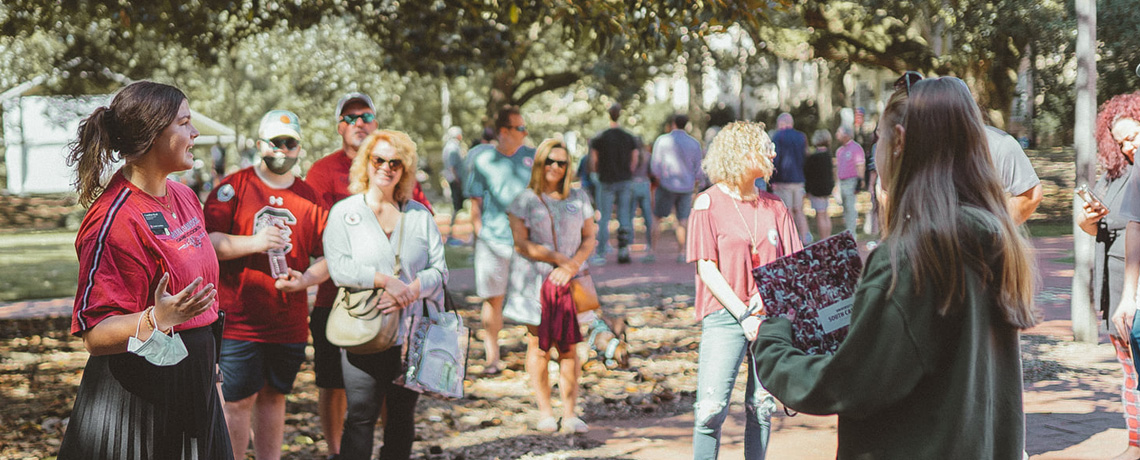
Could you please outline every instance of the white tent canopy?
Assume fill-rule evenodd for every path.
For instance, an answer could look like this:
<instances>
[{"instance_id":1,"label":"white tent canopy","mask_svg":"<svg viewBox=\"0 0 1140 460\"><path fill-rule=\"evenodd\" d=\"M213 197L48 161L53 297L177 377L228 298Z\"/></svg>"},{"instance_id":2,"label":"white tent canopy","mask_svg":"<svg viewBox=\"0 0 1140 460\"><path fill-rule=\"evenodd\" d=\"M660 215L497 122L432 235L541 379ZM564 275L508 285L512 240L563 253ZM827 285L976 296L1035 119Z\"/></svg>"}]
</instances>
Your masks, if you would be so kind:
<instances>
[{"instance_id":1,"label":"white tent canopy","mask_svg":"<svg viewBox=\"0 0 1140 460\"><path fill-rule=\"evenodd\" d=\"M100 105L108 105L113 95L81 96L22 96L40 83L34 79L0 94L3 113L3 139L5 146L5 161L7 168L7 191L14 194L57 193L71 191L74 174L65 162L69 143L74 141L80 121ZM195 145L233 144L236 140L235 130L192 110L193 124L202 133L195 141Z\"/></svg>"}]
</instances>

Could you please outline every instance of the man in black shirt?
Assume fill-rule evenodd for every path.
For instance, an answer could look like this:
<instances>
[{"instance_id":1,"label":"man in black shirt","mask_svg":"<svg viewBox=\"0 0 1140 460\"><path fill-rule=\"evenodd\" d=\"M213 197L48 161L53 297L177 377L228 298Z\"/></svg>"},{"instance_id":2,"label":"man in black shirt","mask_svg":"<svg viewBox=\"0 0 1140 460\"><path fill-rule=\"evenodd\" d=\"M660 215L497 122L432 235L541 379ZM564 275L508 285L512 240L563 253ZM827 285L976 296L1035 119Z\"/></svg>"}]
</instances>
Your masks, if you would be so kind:
<instances>
[{"instance_id":1,"label":"man in black shirt","mask_svg":"<svg viewBox=\"0 0 1140 460\"><path fill-rule=\"evenodd\" d=\"M605 263L605 255L608 250L609 229L608 225L616 198L617 203L618 233L618 263L630 263L630 258L628 245L632 240L633 233L632 218L632 175L637 166L638 159L636 139L631 134L620 127L618 121L621 111L621 104L615 103L609 108L610 128L602 132L590 141L590 168L598 173L596 204L601 216L599 223L597 253L589 262L597 266Z\"/></svg>"}]
</instances>

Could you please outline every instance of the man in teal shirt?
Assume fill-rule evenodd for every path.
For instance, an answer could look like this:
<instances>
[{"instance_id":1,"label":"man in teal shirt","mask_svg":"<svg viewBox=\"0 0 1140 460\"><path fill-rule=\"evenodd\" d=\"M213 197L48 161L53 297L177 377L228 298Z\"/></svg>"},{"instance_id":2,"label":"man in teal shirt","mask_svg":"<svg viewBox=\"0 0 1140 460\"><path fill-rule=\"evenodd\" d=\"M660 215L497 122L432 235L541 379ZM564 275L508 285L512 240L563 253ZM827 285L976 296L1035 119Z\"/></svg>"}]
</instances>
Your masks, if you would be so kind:
<instances>
[{"instance_id":1,"label":"man in teal shirt","mask_svg":"<svg viewBox=\"0 0 1140 460\"><path fill-rule=\"evenodd\" d=\"M498 145L484 144L476 147L469 152L469 169L463 192L472 202L472 219L476 240L474 258L475 263L476 295L483 299L481 318L485 331L484 345L486 353L485 374L496 374L501 370L498 336L502 326L502 306L509 278L511 258L514 252L513 239L506 210L515 197L526 188L530 178L535 150L523 144L527 135L527 130L518 107L506 106L499 111L495 121Z\"/></svg>"}]
</instances>

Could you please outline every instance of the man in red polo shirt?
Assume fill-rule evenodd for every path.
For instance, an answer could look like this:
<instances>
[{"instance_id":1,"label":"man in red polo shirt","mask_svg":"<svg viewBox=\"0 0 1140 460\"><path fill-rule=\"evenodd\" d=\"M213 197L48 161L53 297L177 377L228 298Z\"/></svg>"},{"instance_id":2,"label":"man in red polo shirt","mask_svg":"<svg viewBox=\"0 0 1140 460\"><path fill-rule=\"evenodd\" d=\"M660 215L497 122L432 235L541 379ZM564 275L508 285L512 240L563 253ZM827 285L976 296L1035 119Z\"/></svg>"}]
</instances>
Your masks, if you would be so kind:
<instances>
[{"instance_id":1,"label":"man in red polo shirt","mask_svg":"<svg viewBox=\"0 0 1140 460\"><path fill-rule=\"evenodd\" d=\"M328 342L325 331L337 290L333 281L329 280L320 285L310 317L309 325L314 347L314 368L318 390L318 414L330 457L340 453L340 441L346 409L346 401L341 363L340 349ZM349 169L363 140L378 127L372 100L368 95L361 93L349 93L339 100L336 111L338 133L342 139L342 148L314 162L307 174L306 181L317 193L321 206L328 210L337 202L349 196Z\"/></svg>"},{"instance_id":2,"label":"man in red polo shirt","mask_svg":"<svg viewBox=\"0 0 1140 460\"><path fill-rule=\"evenodd\" d=\"M280 459L285 417L285 395L290 393L297 373L305 357L308 312L307 287L328 280L328 271L323 257L322 236L327 216L314 190L294 174L293 169L301 153L298 117L290 111L272 110L260 122L258 146L263 161L228 176L210 195L204 207L206 229L220 261L219 294L220 306L227 314L220 359L225 414L235 458L245 458L251 425L257 429L253 439L256 459Z\"/></svg>"}]
</instances>

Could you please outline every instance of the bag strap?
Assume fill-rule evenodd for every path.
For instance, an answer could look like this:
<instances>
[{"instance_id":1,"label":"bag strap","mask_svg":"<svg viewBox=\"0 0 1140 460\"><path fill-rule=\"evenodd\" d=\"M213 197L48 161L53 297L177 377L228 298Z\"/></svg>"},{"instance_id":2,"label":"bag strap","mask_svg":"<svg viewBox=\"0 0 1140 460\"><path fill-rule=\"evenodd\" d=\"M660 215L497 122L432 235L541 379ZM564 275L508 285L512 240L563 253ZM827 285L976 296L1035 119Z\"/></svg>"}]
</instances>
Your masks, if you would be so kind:
<instances>
[{"instance_id":1,"label":"bag strap","mask_svg":"<svg viewBox=\"0 0 1140 460\"><path fill-rule=\"evenodd\" d=\"M402 271L402 265L400 255L404 239L405 229L405 221L406 213L403 209L403 204L400 208L401 216L398 224L399 238L398 243L395 249L395 260L393 276L398 277Z\"/></svg>"}]
</instances>

